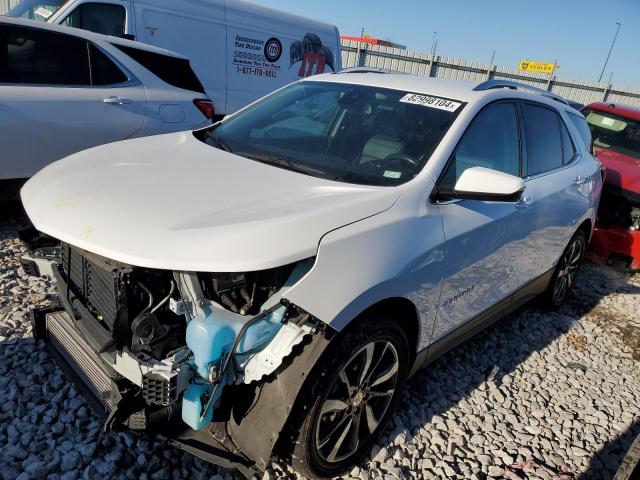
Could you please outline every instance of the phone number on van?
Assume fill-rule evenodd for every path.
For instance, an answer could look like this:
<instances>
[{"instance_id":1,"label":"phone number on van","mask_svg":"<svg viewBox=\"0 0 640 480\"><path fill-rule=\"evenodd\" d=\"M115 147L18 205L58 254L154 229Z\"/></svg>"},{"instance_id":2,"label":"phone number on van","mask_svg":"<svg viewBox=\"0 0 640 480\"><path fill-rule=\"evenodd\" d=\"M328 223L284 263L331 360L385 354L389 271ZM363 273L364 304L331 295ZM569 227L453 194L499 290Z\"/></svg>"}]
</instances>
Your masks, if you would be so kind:
<instances>
[{"instance_id":1,"label":"phone number on van","mask_svg":"<svg viewBox=\"0 0 640 480\"><path fill-rule=\"evenodd\" d=\"M277 71L273 70L243 66L237 66L236 69L237 73L245 75L251 75L272 78L277 78Z\"/></svg>"}]
</instances>

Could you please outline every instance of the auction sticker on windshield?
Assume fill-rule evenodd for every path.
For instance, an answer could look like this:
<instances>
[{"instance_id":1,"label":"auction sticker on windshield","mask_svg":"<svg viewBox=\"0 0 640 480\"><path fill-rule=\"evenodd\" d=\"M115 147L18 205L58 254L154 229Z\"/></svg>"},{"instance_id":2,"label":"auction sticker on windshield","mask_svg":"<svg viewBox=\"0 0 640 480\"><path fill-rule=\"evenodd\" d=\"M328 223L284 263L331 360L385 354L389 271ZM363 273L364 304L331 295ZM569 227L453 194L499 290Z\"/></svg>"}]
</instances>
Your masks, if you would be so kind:
<instances>
[{"instance_id":1,"label":"auction sticker on windshield","mask_svg":"<svg viewBox=\"0 0 640 480\"><path fill-rule=\"evenodd\" d=\"M45 19L49 19L53 14L54 12L42 6L35 9L35 14L39 15Z\"/></svg>"},{"instance_id":2,"label":"auction sticker on windshield","mask_svg":"<svg viewBox=\"0 0 640 480\"><path fill-rule=\"evenodd\" d=\"M400 102L414 104L444 110L451 112L455 112L459 108L462 103L442 98L425 95L409 93L400 99Z\"/></svg>"}]
</instances>

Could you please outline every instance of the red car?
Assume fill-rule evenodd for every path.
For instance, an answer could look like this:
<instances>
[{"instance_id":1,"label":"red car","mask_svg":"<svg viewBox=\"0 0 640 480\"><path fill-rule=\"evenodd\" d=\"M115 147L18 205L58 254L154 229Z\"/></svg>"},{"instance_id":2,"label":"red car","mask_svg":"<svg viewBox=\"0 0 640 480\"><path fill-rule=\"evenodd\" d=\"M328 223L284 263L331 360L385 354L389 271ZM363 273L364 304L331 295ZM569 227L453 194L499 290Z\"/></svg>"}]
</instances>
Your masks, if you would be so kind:
<instances>
[{"instance_id":1,"label":"red car","mask_svg":"<svg viewBox=\"0 0 640 480\"><path fill-rule=\"evenodd\" d=\"M640 269L640 108L626 105L607 103L595 103L587 106L582 110L590 127L597 157L605 166L606 174L598 216L598 222L593 235L592 244L595 249L610 254L614 254L627 260L631 269Z\"/></svg>"}]
</instances>

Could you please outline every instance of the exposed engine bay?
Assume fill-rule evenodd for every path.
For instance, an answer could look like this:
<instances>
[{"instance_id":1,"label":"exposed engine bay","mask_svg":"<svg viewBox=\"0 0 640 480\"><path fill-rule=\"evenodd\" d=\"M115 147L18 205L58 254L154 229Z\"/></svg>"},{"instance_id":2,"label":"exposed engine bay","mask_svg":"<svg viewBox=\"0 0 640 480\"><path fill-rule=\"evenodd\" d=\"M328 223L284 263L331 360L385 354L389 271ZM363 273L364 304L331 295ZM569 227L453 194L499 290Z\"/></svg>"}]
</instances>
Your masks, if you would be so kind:
<instances>
[{"instance_id":1,"label":"exposed engine bay","mask_svg":"<svg viewBox=\"0 0 640 480\"><path fill-rule=\"evenodd\" d=\"M620 191L619 189L613 189L605 183L602 193L598 215L598 221L605 226L615 225L632 231L636 231L640 230L640 196L636 195L631 192Z\"/></svg>"},{"instance_id":2,"label":"exposed engine bay","mask_svg":"<svg viewBox=\"0 0 640 480\"><path fill-rule=\"evenodd\" d=\"M87 252L64 243L56 251L59 255L53 263L51 270L57 281L60 298L76 329L109 369L113 387L110 393L108 428L123 425L132 428L146 428L152 423L179 418L194 430L199 430L211 422L223 391L228 386L257 382L276 372L297 345L324 325L283 298L284 293L311 269L314 258L263 271L232 273L206 273L182 272L134 267Z\"/></svg>"}]
</instances>

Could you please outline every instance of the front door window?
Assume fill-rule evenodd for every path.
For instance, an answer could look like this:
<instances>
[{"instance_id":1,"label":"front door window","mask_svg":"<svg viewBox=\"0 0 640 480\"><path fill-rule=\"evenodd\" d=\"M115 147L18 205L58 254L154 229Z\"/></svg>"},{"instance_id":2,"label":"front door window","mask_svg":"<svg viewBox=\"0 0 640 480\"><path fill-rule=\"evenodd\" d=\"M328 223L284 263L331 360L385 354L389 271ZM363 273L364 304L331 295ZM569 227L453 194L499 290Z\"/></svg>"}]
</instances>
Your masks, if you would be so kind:
<instances>
[{"instance_id":1,"label":"front door window","mask_svg":"<svg viewBox=\"0 0 640 480\"><path fill-rule=\"evenodd\" d=\"M68 15L63 23L65 25L107 35L120 36L125 33L126 12L124 7L120 5L103 3L84 3L79 6Z\"/></svg>"}]
</instances>

